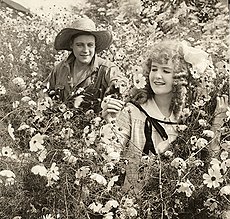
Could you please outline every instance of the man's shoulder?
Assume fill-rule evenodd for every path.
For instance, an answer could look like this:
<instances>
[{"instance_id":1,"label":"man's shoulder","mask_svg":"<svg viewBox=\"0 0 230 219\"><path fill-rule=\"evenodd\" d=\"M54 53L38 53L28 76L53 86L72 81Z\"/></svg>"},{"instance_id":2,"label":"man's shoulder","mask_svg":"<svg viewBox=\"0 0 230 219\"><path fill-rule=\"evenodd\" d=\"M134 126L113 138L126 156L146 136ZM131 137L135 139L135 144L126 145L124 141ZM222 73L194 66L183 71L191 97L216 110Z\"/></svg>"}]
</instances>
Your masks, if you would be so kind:
<instances>
[{"instance_id":1,"label":"man's shoulder","mask_svg":"<svg viewBox=\"0 0 230 219\"><path fill-rule=\"evenodd\" d=\"M73 54L72 53L70 54L69 55L65 57L56 64L57 68L58 67L65 65L69 65L74 62L75 58Z\"/></svg>"},{"instance_id":2,"label":"man's shoulder","mask_svg":"<svg viewBox=\"0 0 230 219\"><path fill-rule=\"evenodd\" d=\"M65 58L59 62L55 65L55 69L60 69L64 67L68 67L70 64L69 60L67 59L69 58Z\"/></svg>"},{"instance_id":3,"label":"man's shoulder","mask_svg":"<svg viewBox=\"0 0 230 219\"><path fill-rule=\"evenodd\" d=\"M98 66L105 66L109 68L112 67L116 67L116 65L111 61L110 60L99 57L97 57L98 62Z\"/></svg>"}]
</instances>

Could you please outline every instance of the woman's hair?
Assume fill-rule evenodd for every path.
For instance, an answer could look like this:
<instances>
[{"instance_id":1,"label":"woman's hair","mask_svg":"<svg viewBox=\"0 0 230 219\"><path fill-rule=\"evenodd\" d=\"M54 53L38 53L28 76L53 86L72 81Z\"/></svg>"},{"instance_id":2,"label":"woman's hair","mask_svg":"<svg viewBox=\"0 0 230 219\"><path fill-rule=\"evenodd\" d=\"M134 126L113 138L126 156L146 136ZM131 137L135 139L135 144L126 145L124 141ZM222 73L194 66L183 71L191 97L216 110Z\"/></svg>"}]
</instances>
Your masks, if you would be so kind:
<instances>
[{"instance_id":1,"label":"woman's hair","mask_svg":"<svg viewBox=\"0 0 230 219\"><path fill-rule=\"evenodd\" d=\"M172 101L170 107L175 116L179 116L181 109L185 102L184 97L185 99L185 94L186 90L185 87L188 83L189 71L189 64L184 60L184 56L182 47L180 42L176 40L163 40L163 41L156 43L151 49L148 54L148 58L144 64L144 75L146 78L147 84L145 88L141 90L134 91L134 93L132 96L132 100L141 103L147 102L146 101L155 95L150 86L149 77L151 70L152 61L161 64L167 64L170 59L174 65L173 71L174 73L173 89L172 90L173 94Z\"/></svg>"}]
</instances>

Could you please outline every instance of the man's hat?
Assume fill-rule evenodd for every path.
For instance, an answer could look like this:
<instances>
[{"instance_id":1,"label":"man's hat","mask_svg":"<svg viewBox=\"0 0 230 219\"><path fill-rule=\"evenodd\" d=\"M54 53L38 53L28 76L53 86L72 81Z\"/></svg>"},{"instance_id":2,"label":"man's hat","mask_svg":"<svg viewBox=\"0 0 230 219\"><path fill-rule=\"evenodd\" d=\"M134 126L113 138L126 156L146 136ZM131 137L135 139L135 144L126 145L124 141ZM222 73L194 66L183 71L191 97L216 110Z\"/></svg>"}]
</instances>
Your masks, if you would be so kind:
<instances>
[{"instance_id":1,"label":"man's hat","mask_svg":"<svg viewBox=\"0 0 230 219\"><path fill-rule=\"evenodd\" d=\"M100 52L105 49L109 47L112 41L112 36L111 32L106 30L96 31L95 23L90 19L88 18L79 18L79 19L72 23L70 27L62 29L58 34L55 39L54 46L56 50L67 50L71 51L70 44L71 37L77 34L91 34L95 36L96 52Z\"/></svg>"}]
</instances>

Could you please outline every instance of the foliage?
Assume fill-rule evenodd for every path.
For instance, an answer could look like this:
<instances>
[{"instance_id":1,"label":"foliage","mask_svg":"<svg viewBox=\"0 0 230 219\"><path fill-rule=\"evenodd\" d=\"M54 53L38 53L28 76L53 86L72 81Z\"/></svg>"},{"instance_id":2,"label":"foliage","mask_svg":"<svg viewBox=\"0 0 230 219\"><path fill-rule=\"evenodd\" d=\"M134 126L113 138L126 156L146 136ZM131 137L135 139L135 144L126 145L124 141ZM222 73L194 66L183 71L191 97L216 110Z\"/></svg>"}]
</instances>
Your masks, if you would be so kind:
<instances>
[{"instance_id":1,"label":"foliage","mask_svg":"<svg viewBox=\"0 0 230 219\"><path fill-rule=\"evenodd\" d=\"M0 69L1 78L0 85L0 122L1 126L0 169L0 218L40 218L44 219L63 218L162 218L162 213L169 218L183 218L187 217L202 218L222 218L229 213L229 144L229 121L226 120L225 126L221 129L221 152L214 157L207 149L210 142L214 141L215 137L207 135L210 126L216 95L228 94L229 74L229 21L228 10L219 3L213 1L211 5L202 6L209 16L203 19L200 10L201 4L194 4L182 1L154 1L106 1L90 1L82 11L70 14L61 12L50 20L39 16L28 17L20 13L16 13L9 9L0 9L1 34ZM130 197L121 188L124 176L125 161L121 155L122 148L115 133L119 132L113 123L107 123L90 109L86 112L79 108L69 108L65 105L56 101L52 104L40 95L43 90L42 82L55 64L68 55L64 52L58 52L53 49L53 41L58 31L83 13L94 18L99 28L107 28L113 31L114 41L109 50L99 55L107 57L118 65L129 81L128 87L120 98L126 99L129 89L136 85L136 75L142 72L142 65L149 47L162 38L177 38L188 41L191 45L200 47L211 55L217 77L213 79L211 98L206 106L192 106L189 111L193 113L186 119L187 129L180 131L177 139L172 145L171 149L160 158L156 157L148 161L152 178L143 193ZM207 187L204 183L203 175L207 178ZM218 181L217 186L211 185L213 181ZM208 180L209 176L215 177L215 180Z\"/></svg>"}]
</instances>

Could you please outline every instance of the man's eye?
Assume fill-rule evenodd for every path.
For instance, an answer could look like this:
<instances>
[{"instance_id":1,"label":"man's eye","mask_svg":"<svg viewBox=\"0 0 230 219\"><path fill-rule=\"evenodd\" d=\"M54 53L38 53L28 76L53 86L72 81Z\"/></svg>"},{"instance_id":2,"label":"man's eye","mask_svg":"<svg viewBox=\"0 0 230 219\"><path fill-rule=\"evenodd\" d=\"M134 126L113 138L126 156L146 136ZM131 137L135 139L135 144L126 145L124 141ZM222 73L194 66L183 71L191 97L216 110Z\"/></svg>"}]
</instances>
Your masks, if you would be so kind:
<instances>
[{"instance_id":1,"label":"man's eye","mask_svg":"<svg viewBox=\"0 0 230 219\"><path fill-rule=\"evenodd\" d=\"M154 72L158 70L157 68L152 68L151 71Z\"/></svg>"},{"instance_id":2,"label":"man's eye","mask_svg":"<svg viewBox=\"0 0 230 219\"><path fill-rule=\"evenodd\" d=\"M167 74L170 74L171 72L172 71L165 70L163 71Z\"/></svg>"},{"instance_id":3,"label":"man's eye","mask_svg":"<svg viewBox=\"0 0 230 219\"><path fill-rule=\"evenodd\" d=\"M88 47L94 47L94 44L88 44Z\"/></svg>"}]
</instances>

